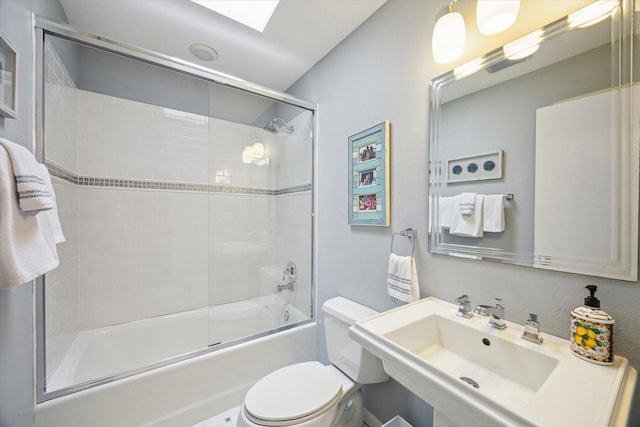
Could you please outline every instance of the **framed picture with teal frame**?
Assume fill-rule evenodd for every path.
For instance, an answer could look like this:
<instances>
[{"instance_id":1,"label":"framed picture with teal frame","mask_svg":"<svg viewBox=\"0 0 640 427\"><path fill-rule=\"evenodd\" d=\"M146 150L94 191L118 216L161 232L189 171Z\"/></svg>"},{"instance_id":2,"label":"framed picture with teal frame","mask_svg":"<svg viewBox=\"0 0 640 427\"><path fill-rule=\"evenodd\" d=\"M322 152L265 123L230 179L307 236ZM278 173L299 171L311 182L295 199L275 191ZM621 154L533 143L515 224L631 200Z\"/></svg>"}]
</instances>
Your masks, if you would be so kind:
<instances>
[{"instance_id":1,"label":"framed picture with teal frame","mask_svg":"<svg viewBox=\"0 0 640 427\"><path fill-rule=\"evenodd\" d=\"M386 121L375 126L348 137L349 149L349 224L354 225L389 226L390 220L389 169L388 167L390 154L389 149L390 122Z\"/></svg>"}]
</instances>

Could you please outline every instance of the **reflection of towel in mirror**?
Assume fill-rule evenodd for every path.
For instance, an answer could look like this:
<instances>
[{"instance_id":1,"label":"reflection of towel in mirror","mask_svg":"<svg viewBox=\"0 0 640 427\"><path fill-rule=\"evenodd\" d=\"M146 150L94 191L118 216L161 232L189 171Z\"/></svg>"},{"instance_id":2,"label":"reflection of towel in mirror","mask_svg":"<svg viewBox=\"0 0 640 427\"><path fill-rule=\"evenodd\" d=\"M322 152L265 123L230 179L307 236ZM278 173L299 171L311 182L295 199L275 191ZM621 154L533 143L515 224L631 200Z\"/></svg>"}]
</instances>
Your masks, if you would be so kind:
<instances>
[{"instance_id":1,"label":"reflection of towel in mirror","mask_svg":"<svg viewBox=\"0 0 640 427\"><path fill-rule=\"evenodd\" d=\"M454 199L453 215L449 232L455 235L470 237L483 237L483 209L484 195L475 195L475 207L472 214L468 215L461 215L459 206L460 200L458 196Z\"/></svg>"},{"instance_id":2,"label":"reflection of towel in mirror","mask_svg":"<svg viewBox=\"0 0 640 427\"><path fill-rule=\"evenodd\" d=\"M476 200L476 193L462 193L456 197L459 202L459 210L462 215L472 215L474 212Z\"/></svg>"},{"instance_id":3,"label":"reflection of towel in mirror","mask_svg":"<svg viewBox=\"0 0 640 427\"><path fill-rule=\"evenodd\" d=\"M420 299L418 278L414 259L410 256L401 256L391 253L389 258L388 271L388 293L391 298L405 302L412 302Z\"/></svg>"},{"instance_id":4,"label":"reflection of towel in mirror","mask_svg":"<svg viewBox=\"0 0 640 427\"><path fill-rule=\"evenodd\" d=\"M451 220L453 215L453 211L454 197L439 197L439 207L438 205L439 212L439 226L445 228L449 228L451 225Z\"/></svg>"},{"instance_id":5,"label":"reflection of towel in mirror","mask_svg":"<svg viewBox=\"0 0 640 427\"><path fill-rule=\"evenodd\" d=\"M483 212L483 232L505 232L505 219L504 198L504 194L497 194L495 195L484 195Z\"/></svg>"}]
</instances>

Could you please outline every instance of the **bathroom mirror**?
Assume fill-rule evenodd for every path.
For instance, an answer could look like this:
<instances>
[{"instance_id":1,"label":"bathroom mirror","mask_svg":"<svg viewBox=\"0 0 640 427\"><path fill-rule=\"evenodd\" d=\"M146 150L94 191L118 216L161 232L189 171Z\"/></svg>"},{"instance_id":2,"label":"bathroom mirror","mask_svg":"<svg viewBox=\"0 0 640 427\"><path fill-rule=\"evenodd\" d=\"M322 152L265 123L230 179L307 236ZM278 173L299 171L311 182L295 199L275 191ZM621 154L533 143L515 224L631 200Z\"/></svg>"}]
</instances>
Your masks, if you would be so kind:
<instances>
[{"instance_id":1,"label":"bathroom mirror","mask_svg":"<svg viewBox=\"0 0 640 427\"><path fill-rule=\"evenodd\" d=\"M632 64L634 4L632 0L596 2L577 12L557 20L532 33L492 51L431 81L430 90L429 213L430 249L433 253L633 281L637 281L638 215L638 117ZM600 6L602 20L586 18L583 13ZM459 202L469 202L469 192L475 211L462 213Z\"/></svg>"}]
</instances>

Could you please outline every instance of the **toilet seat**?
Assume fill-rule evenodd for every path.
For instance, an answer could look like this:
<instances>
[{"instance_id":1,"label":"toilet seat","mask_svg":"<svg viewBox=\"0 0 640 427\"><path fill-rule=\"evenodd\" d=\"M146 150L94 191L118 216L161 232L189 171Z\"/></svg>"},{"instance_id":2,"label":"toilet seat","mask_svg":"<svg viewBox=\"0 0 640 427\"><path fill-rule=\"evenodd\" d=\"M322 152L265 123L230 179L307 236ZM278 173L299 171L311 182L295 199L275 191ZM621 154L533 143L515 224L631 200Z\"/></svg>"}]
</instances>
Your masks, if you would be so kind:
<instances>
[{"instance_id":1,"label":"toilet seat","mask_svg":"<svg viewBox=\"0 0 640 427\"><path fill-rule=\"evenodd\" d=\"M335 408L343 395L342 384L339 378L332 374L327 367L316 361L290 365L275 371L258 381L248 392L245 397L244 411L248 419L258 425L279 427L299 424L318 417Z\"/></svg>"}]
</instances>

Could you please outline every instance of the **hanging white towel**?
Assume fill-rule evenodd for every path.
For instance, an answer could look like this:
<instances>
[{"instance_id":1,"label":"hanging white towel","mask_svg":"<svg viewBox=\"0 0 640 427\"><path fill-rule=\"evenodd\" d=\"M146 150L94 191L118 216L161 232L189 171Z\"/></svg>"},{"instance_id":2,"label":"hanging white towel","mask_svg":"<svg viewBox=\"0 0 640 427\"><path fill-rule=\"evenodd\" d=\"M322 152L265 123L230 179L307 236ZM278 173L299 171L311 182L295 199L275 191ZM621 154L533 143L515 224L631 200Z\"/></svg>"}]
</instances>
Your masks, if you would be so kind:
<instances>
[{"instance_id":1,"label":"hanging white towel","mask_svg":"<svg viewBox=\"0 0 640 427\"><path fill-rule=\"evenodd\" d=\"M476 193L462 193L457 196L459 203L459 209L461 214L466 216L467 215L473 215L475 208L476 197Z\"/></svg>"},{"instance_id":2,"label":"hanging white towel","mask_svg":"<svg viewBox=\"0 0 640 427\"><path fill-rule=\"evenodd\" d=\"M22 146L4 138L0 138L0 144L5 148L9 155L12 163L15 182L20 209L25 212L28 212L34 215L41 211L52 209L55 205L52 192L48 187L46 179L43 175L41 165L37 161L29 150Z\"/></svg>"},{"instance_id":3,"label":"hanging white towel","mask_svg":"<svg viewBox=\"0 0 640 427\"><path fill-rule=\"evenodd\" d=\"M451 234L468 237L483 237L483 208L484 196L479 194L475 195L475 206L472 214L468 215L461 215L459 205L461 200L460 196L454 197L453 215L449 232Z\"/></svg>"},{"instance_id":4,"label":"hanging white towel","mask_svg":"<svg viewBox=\"0 0 640 427\"><path fill-rule=\"evenodd\" d=\"M440 227L446 228L450 228L453 215L453 211L454 197L439 197L439 223Z\"/></svg>"},{"instance_id":5,"label":"hanging white towel","mask_svg":"<svg viewBox=\"0 0 640 427\"><path fill-rule=\"evenodd\" d=\"M498 194L496 195L484 195L483 212L483 232L505 232L505 221L504 198L504 194Z\"/></svg>"},{"instance_id":6,"label":"hanging white towel","mask_svg":"<svg viewBox=\"0 0 640 427\"><path fill-rule=\"evenodd\" d=\"M58 266L59 262L56 244L64 240L52 191L53 208L34 216L21 210L18 205L18 199L11 159L7 151L0 145L0 288L7 288L28 282ZM45 172L39 167L39 173ZM45 181L49 178L47 173Z\"/></svg>"},{"instance_id":7,"label":"hanging white towel","mask_svg":"<svg viewBox=\"0 0 640 427\"><path fill-rule=\"evenodd\" d=\"M391 253L389 258L388 271L388 293L391 298L405 302L412 302L420 299L419 290L419 286L415 261L411 256L401 256Z\"/></svg>"}]
</instances>

